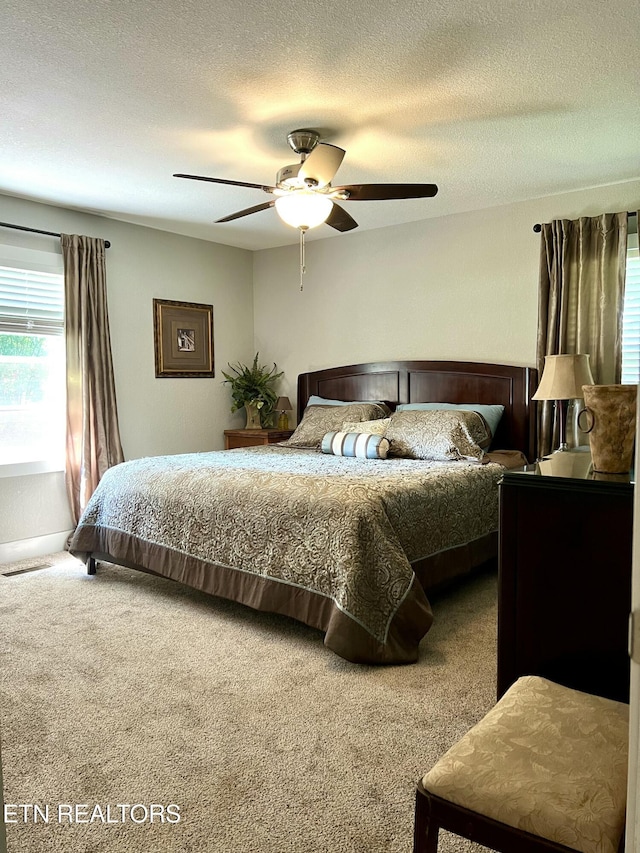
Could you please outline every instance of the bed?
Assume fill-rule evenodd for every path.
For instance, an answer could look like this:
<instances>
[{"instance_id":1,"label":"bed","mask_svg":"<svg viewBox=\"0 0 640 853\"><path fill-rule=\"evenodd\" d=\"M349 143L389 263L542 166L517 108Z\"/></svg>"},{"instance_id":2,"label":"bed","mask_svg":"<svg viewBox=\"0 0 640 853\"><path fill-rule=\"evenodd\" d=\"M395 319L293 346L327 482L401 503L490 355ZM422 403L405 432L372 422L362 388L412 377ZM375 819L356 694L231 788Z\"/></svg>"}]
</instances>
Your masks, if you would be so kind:
<instances>
[{"instance_id":1,"label":"bed","mask_svg":"<svg viewBox=\"0 0 640 853\"><path fill-rule=\"evenodd\" d=\"M399 407L434 402L487 404L505 407L490 446L508 454L452 462L410 458L360 458L307 447L274 445L134 460L109 469L93 495L72 538L70 550L94 571L98 559L157 574L257 609L288 615L324 632L325 645L343 658L358 663L405 663L417 660L419 643L433 622L427 592L495 558L497 547L497 485L506 464L521 464L522 455L533 459L535 440L534 411L530 402L537 376L532 368L463 362L397 361L344 366L305 373L298 377L298 423L306 413L334 418L336 402L377 401L392 412ZM343 409L360 411L357 404Z\"/></svg>"}]
</instances>

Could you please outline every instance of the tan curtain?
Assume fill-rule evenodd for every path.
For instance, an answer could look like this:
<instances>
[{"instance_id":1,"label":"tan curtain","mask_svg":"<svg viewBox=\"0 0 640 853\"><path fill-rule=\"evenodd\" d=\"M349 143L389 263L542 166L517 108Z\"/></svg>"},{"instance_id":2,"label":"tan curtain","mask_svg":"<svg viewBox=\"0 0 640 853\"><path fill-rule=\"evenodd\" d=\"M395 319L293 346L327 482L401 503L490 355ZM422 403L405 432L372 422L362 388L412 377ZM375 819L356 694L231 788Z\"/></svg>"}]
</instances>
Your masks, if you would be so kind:
<instances>
[{"instance_id":1,"label":"tan curtain","mask_svg":"<svg viewBox=\"0 0 640 853\"><path fill-rule=\"evenodd\" d=\"M62 234L61 238L65 280L65 322L67 373L67 414L66 481L72 514L76 523L101 477L108 468L124 460L119 434L107 308L105 250L104 240L83 236Z\"/></svg>"},{"instance_id":2,"label":"tan curtain","mask_svg":"<svg viewBox=\"0 0 640 853\"><path fill-rule=\"evenodd\" d=\"M627 245L627 212L591 217L584 217L574 221L558 220L542 225L541 240L538 332L537 345L537 366L541 377L545 355L588 353L595 384L614 384L620 382L622 317ZM553 446L555 430L553 403L541 401L538 405L538 457L548 454Z\"/></svg>"}]
</instances>

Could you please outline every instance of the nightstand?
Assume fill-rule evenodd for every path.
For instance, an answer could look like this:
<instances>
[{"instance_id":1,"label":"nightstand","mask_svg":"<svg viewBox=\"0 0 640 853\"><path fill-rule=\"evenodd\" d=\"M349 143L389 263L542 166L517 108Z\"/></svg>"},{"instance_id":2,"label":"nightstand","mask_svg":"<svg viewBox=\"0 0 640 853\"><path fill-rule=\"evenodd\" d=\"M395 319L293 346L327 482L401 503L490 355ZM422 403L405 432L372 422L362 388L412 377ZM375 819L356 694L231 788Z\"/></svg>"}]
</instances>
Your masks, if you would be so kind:
<instances>
[{"instance_id":1,"label":"nightstand","mask_svg":"<svg viewBox=\"0 0 640 853\"><path fill-rule=\"evenodd\" d=\"M225 441L225 449L230 449L261 445L273 444L288 439L292 434L294 430L266 429L233 429L224 431Z\"/></svg>"},{"instance_id":2,"label":"nightstand","mask_svg":"<svg viewBox=\"0 0 640 853\"><path fill-rule=\"evenodd\" d=\"M559 476L544 461L504 473L499 488L498 698L522 674L540 675L570 687L622 701L629 699L628 620L631 606L633 475L596 475L588 468L589 458L582 453L577 466L563 465Z\"/></svg>"}]
</instances>

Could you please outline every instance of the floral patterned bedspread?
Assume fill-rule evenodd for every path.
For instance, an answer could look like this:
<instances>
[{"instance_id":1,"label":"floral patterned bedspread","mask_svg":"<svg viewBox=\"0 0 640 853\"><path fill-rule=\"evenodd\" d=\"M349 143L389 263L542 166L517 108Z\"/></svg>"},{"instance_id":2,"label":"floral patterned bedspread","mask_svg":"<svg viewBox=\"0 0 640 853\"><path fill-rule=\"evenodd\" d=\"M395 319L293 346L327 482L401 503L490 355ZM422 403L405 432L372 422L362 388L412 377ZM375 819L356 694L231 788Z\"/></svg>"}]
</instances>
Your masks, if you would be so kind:
<instances>
[{"instance_id":1,"label":"floral patterned bedspread","mask_svg":"<svg viewBox=\"0 0 640 853\"><path fill-rule=\"evenodd\" d=\"M322 595L381 644L385 644L391 622L406 598L417 585L410 562L481 537L497 527L497 483L504 470L500 465L469 462L429 462L405 459L361 460L272 445L235 450L138 459L115 466L106 473L84 512L70 548L74 553L102 551L109 532L170 551L177 558L185 554L203 564L229 568Z\"/></svg>"}]
</instances>

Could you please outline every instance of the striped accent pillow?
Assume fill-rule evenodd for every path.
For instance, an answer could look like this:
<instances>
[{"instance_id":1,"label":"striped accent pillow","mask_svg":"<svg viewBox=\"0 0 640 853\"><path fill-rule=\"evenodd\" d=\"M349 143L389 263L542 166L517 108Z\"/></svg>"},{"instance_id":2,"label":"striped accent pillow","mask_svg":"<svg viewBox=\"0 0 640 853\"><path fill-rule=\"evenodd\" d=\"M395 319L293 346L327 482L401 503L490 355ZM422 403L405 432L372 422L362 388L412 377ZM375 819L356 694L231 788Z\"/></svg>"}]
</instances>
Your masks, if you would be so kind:
<instances>
[{"instance_id":1,"label":"striped accent pillow","mask_svg":"<svg viewBox=\"0 0 640 853\"><path fill-rule=\"evenodd\" d=\"M386 459L389 448L389 442L381 435L364 433L335 431L326 433L322 439L321 448L323 453L341 456L368 459Z\"/></svg>"}]
</instances>

